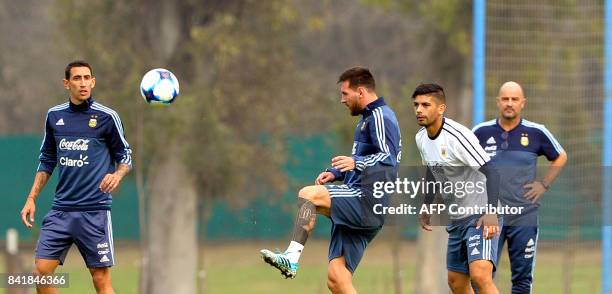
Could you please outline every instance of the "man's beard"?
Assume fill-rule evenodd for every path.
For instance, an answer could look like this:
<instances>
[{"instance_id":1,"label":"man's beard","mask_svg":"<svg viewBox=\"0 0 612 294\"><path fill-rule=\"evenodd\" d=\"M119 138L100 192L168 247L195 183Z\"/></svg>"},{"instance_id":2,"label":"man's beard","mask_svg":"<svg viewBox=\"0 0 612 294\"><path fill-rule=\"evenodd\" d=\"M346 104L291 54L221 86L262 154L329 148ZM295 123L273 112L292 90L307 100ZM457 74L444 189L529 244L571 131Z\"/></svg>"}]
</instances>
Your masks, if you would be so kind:
<instances>
[{"instance_id":1,"label":"man's beard","mask_svg":"<svg viewBox=\"0 0 612 294\"><path fill-rule=\"evenodd\" d=\"M504 119L510 120L514 119L519 115L515 112L512 112L512 114L506 114L506 112L503 112L502 115Z\"/></svg>"},{"instance_id":2,"label":"man's beard","mask_svg":"<svg viewBox=\"0 0 612 294\"><path fill-rule=\"evenodd\" d=\"M357 116L361 114L362 112L362 110L357 108L357 107L350 106L348 107L352 116Z\"/></svg>"}]
</instances>

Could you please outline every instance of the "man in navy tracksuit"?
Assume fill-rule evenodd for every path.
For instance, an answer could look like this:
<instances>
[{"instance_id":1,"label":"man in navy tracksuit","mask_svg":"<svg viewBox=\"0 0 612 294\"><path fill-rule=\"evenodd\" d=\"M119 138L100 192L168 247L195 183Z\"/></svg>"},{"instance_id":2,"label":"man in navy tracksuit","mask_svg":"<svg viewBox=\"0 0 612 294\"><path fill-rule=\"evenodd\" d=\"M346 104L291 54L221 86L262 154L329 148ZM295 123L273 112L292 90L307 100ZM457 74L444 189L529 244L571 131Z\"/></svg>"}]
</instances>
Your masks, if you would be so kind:
<instances>
[{"instance_id":1,"label":"man in navy tracksuit","mask_svg":"<svg viewBox=\"0 0 612 294\"><path fill-rule=\"evenodd\" d=\"M538 235L538 200L549 188L567 161L567 155L562 147L555 138L543 125L534 123L522 118L520 114L526 102L521 86L514 82L507 82L500 89L497 99L497 104L500 114L498 118L480 124L474 127L473 131L479 140L481 145L496 164L502 180L500 184L500 200L503 205L523 208L522 213L515 215L504 215L504 222L497 252L499 256L505 240L507 241L512 275L512 293L531 293L536 254ZM537 157L544 155L550 162L548 170L540 180L536 180Z\"/></svg>"},{"instance_id":2,"label":"man in navy tracksuit","mask_svg":"<svg viewBox=\"0 0 612 294\"><path fill-rule=\"evenodd\" d=\"M377 181L396 181L401 153L401 135L399 125L395 114L382 97L378 97L375 91L375 81L369 70L360 66L346 70L339 78L341 102L349 108L352 116L362 115L356 126L351 156L337 156L332 159L331 167L317 177L315 185L302 188L298 194L298 211L291 241L286 251L281 253L275 253L266 249L260 251L266 262L279 269L284 277L294 278L297 272L299 258L307 239L315 224L315 213L323 214L332 220L331 236L328 255L329 262L327 284L332 293L357 293L352 284L352 276L358 265L368 244L376 235L384 223L383 216L374 214L373 209L375 205L388 205L388 197L373 197L372 191L373 183ZM329 185L334 181L343 181L343 185Z\"/></svg>"},{"instance_id":3,"label":"man in navy tracksuit","mask_svg":"<svg viewBox=\"0 0 612 294\"><path fill-rule=\"evenodd\" d=\"M96 83L90 65L82 61L74 61L66 67L64 85L69 92L69 101L51 108L47 113L45 124L45 133L40 152L40 161L32 188L21 213L22 221L30 229L34 221L35 201L57 165L59 176L52 209L43 219L35 254L36 274L49 275L53 273L58 265L62 264L71 245L76 244L92 276L95 289L99 293L113 293L110 276L110 267L114 265L114 252L111 216L112 192L118 187L122 179L131 169L131 150L125 138L122 124L117 112L93 100L90 94ZM54 293L55 289L41 288L38 293Z\"/></svg>"}]
</instances>

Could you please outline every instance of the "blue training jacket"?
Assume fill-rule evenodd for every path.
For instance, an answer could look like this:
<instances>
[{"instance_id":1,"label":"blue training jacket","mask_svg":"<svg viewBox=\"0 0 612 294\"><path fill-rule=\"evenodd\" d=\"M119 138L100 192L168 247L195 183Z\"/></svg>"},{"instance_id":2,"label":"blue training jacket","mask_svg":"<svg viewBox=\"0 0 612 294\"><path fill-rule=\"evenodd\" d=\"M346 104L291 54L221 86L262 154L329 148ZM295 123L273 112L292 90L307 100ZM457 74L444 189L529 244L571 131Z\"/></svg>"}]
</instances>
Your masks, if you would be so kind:
<instances>
[{"instance_id":1,"label":"blue training jacket","mask_svg":"<svg viewBox=\"0 0 612 294\"><path fill-rule=\"evenodd\" d=\"M526 190L523 186L536 180L537 158L544 155L549 161L555 160L564 150L557 140L545 126L524 119L513 129L507 132L499 125L498 120L496 119L477 124L472 130L479 140L481 145L498 168L502 180L500 184L500 201L505 205L525 208L523 215L532 212L536 212L540 202L533 203L524 197ZM514 217L508 214L507 218Z\"/></svg>"},{"instance_id":2,"label":"blue training jacket","mask_svg":"<svg viewBox=\"0 0 612 294\"><path fill-rule=\"evenodd\" d=\"M91 97L83 103L78 105L68 102L50 108L47 114L45 125L45 133L40 152L40 163L37 170L51 174L58 163L59 177L52 209L56 210L71 211L110 210L112 202L112 195L102 192L99 187L105 175L114 172L117 164L126 164L131 168L132 161L130 147L124 136L123 126L118 114L111 109L95 101Z\"/></svg>"},{"instance_id":3,"label":"blue training jacket","mask_svg":"<svg viewBox=\"0 0 612 294\"><path fill-rule=\"evenodd\" d=\"M342 181L351 188L361 188L362 173L368 168L376 166L385 167L394 169L394 173L397 177L397 172L401 158L401 135L398 121L395 114L391 108L387 105L382 97L381 97L366 106L362 113L362 117L357 124L354 136L354 142L352 150L352 156L355 161L356 169L346 172L341 172L333 167L326 170L333 173L336 181Z\"/></svg>"}]
</instances>

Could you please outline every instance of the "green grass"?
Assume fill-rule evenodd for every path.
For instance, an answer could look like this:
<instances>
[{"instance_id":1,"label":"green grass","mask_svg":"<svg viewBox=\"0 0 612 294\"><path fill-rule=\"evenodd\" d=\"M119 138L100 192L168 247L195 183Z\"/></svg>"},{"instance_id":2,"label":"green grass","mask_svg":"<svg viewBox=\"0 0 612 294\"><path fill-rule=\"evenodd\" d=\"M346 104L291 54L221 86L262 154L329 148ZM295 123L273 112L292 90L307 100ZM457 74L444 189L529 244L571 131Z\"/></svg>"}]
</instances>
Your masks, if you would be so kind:
<instances>
[{"instance_id":1,"label":"green grass","mask_svg":"<svg viewBox=\"0 0 612 294\"><path fill-rule=\"evenodd\" d=\"M138 271L136 266L118 266L113 268L112 273L112 277L114 288L117 293L138 293ZM62 289L61 293L95 293L91 280L91 277L88 271L84 267L66 266L64 272L69 273L70 281L70 287L67 289Z\"/></svg>"},{"instance_id":2,"label":"green grass","mask_svg":"<svg viewBox=\"0 0 612 294\"><path fill-rule=\"evenodd\" d=\"M261 261L257 250L265 247L269 248L280 247L285 242L249 242L215 243L206 246L205 271L206 275L205 286L208 293L328 293L326 285L327 241L309 241L303 256L298 275L294 280L284 280L277 271ZM600 293L600 284L599 247L594 245L583 245L568 251L551 243L539 245L536 267L534 293L563 293L565 283L571 286L571 293ZM393 278L389 243L382 238L375 241L368 250L354 277L355 284L360 293L393 293ZM117 293L137 293L139 252L134 246L120 246L116 247L118 265L112 270L113 286ZM65 265L57 271L70 273L70 288L62 289L61 293L94 293L89 274L76 248L72 248ZM400 258L402 269L404 293L412 293L416 264L416 251L414 243L406 242L401 246ZM502 260L496 281L502 293L509 293L510 281L509 265L506 255ZM24 250L23 260L31 258L30 251ZM0 272L4 271L4 262L0 256ZM571 275L563 269L572 268ZM564 258L573 254L573 259ZM446 277L439 277L443 282ZM0 293L6 293L0 288Z\"/></svg>"},{"instance_id":3,"label":"green grass","mask_svg":"<svg viewBox=\"0 0 612 294\"><path fill-rule=\"evenodd\" d=\"M328 293L326 282L326 266L316 266L300 269L297 277L292 280L284 280L277 271L270 268L268 269L253 265L245 267L236 268L229 266L220 267L213 270L209 271L209 280L208 285L209 293ZM358 276L355 283L360 292L365 293L392 293L391 274L388 270L388 267L380 266L365 266L359 269Z\"/></svg>"}]
</instances>

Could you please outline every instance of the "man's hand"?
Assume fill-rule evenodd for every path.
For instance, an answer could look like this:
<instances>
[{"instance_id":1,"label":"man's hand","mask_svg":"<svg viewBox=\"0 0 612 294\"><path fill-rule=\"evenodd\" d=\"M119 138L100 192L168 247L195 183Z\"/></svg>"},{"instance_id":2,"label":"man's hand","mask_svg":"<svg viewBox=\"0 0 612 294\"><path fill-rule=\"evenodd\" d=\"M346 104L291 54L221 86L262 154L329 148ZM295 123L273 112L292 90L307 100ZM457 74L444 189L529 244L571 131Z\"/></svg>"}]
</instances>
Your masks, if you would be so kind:
<instances>
[{"instance_id":1,"label":"man's hand","mask_svg":"<svg viewBox=\"0 0 612 294\"><path fill-rule=\"evenodd\" d=\"M538 181L535 181L531 183L525 185L522 187L529 190L524 194L525 198L529 200L533 203L535 203L547 190L542 182Z\"/></svg>"},{"instance_id":2,"label":"man's hand","mask_svg":"<svg viewBox=\"0 0 612 294\"><path fill-rule=\"evenodd\" d=\"M481 217L478 221L476 225L476 229L478 229L483 225L484 225L483 232L484 238L487 240L492 239L495 235L500 236L501 232L498 222L497 215L495 214L486 214Z\"/></svg>"},{"instance_id":3,"label":"man's hand","mask_svg":"<svg viewBox=\"0 0 612 294\"><path fill-rule=\"evenodd\" d=\"M99 187L102 192L107 193L112 193L119 186L121 181L123 177L117 174L118 173L115 173L111 174L106 174L101 183Z\"/></svg>"},{"instance_id":4,"label":"man's hand","mask_svg":"<svg viewBox=\"0 0 612 294\"><path fill-rule=\"evenodd\" d=\"M337 169L341 172L344 172L349 171L355 169L355 162L353 158L352 157L344 156L337 156L333 158L332 159L332 166Z\"/></svg>"},{"instance_id":5,"label":"man's hand","mask_svg":"<svg viewBox=\"0 0 612 294\"><path fill-rule=\"evenodd\" d=\"M34 197L28 197L24 206L20 214L21 214L21 219L23 223L27 228L31 228L33 226L32 223L34 223L34 216L36 208Z\"/></svg>"},{"instance_id":6,"label":"man's hand","mask_svg":"<svg viewBox=\"0 0 612 294\"><path fill-rule=\"evenodd\" d=\"M335 178L334 174L330 172L326 171L324 172L323 172L316 178L315 183L317 185L322 185L326 183L333 182Z\"/></svg>"},{"instance_id":7,"label":"man's hand","mask_svg":"<svg viewBox=\"0 0 612 294\"><path fill-rule=\"evenodd\" d=\"M420 214L419 215L419 219L421 226L422 229L428 231L432 231L432 228L430 224L430 215L426 213L422 213Z\"/></svg>"}]
</instances>

